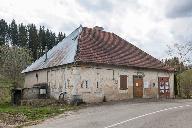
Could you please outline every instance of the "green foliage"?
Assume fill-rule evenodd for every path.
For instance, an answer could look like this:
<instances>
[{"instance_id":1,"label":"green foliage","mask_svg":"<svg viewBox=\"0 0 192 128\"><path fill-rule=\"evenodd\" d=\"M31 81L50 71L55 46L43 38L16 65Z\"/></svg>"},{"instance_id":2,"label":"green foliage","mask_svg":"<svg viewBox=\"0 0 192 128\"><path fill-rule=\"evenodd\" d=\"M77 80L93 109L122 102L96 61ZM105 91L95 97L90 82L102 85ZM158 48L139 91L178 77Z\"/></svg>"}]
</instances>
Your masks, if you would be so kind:
<instances>
[{"instance_id":1,"label":"green foliage","mask_svg":"<svg viewBox=\"0 0 192 128\"><path fill-rule=\"evenodd\" d=\"M176 72L175 73L174 81L175 85L174 83L174 89L175 95L179 95L178 94L180 90L180 85L177 84L178 80L176 76L180 73L186 70L186 68L184 64L182 64L184 63L180 61L178 57L174 57L172 58L163 60L165 64L170 66L170 67L174 68Z\"/></svg>"},{"instance_id":2,"label":"green foliage","mask_svg":"<svg viewBox=\"0 0 192 128\"><path fill-rule=\"evenodd\" d=\"M19 44L17 44L21 47L28 47L28 31L26 26L21 23L20 25L19 23L18 32L18 40Z\"/></svg>"},{"instance_id":3,"label":"green foliage","mask_svg":"<svg viewBox=\"0 0 192 128\"><path fill-rule=\"evenodd\" d=\"M180 72L185 71L186 68L184 64L182 64L184 63L180 61L178 57L172 57L174 58L166 59L164 61L165 64L170 66L176 69L177 72Z\"/></svg>"},{"instance_id":4,"label":"green foliage","mask_svg":"<svg viewBox=\"0 0 192 128\"><path fill-rule=\"evenodd\" d=\"M21 81L22 81L23 78L21 72L24 68L31 63L30 51L29 50L25 48L21 48L14 46L10 47L6 45L2 45L1 47L0 45L0 74L4 74L2 75L4 76L15 83L16 84L22 84L18 82Z\"/></svg>"},{"instance_id":5,"label":"green foliage","mask_svg":"<svg viewBox=\"0 0 192 128\"><path fill-rule=\"evenodd\" d=\"M186 70L186 71L182 73L177 75L177 83L179 86L177 87L180 87L180 92L182 97L189 98L191 98L192 94L192 69L188 70Z\"/></svg>"},{"instance_id":6,"label":"green foliage","mask_svg":"<svg viewBox=\"0 0 192 128\"><path fill-rule=\"evenodd\" d=\"M1 19L0 22L0 45L6 44L4 43L7 42L8 38L8 26L6 22L4 21L6 20Z\"/></svg>"},{"instance_id":7,"label":"green foliage","mask_svg":"<svg viewBox=\"0 0 192 128\"><path fill-rule=\"evenodd\" d=\"M13 82L9 80L10 79L3 77L5 76L0 75L0 104L8 102L12 101L11 100L11 94L12 84Z\"/></svg>"},{"instance_id":8,"label":"green foliage","mask_svg":"<svg viewBox=\"0 0 192 128\"><path fill-rule=\"evenodd\" d=\"M6 103L11 101L11 87L2 87L0 84L0 104ZM4 83L0 83L1 84L2 84ZM0 82L1 82L1 81L0 80ZM9 86L10 86L10 85L9 84Z\"/></svg>"},{"instance_id":9,"label":"green foliage","mask_svg":"<svg viewBox=\"0 0 192 128\"><path fill-rule=\"evenodd\" d=\"M49 49L50 49L59 42L63 40L65 38L65 34L64 34L61 32L60 31L57 37L56 34L50 30L45 28L44 26L40 26L40 27L38 30L35 24L31 24L25 25L23 23L19 24L17 24L15 20L12 20L11 24L8 25L6 21L2 19L0 21L0 45L8 44L10 46L24 47L30 50L32 54L32 60L34 61L44 54L45 46L47 46L49 51Z\"/></svg>"},{"instance_id":10,"label":"green foliage","mask_svg":"<svg viewBox=\"0 0 192 128\"><path fill-rule=\"evenodd\" d=\"M19 45L18 42L18 30L17 25L15 21L16 20L12 20L11 24L9 26L9 34L11 41L12 45L15 46Z\"/></svg>"},{"instance_id":11,"label":"green foliage","mask_svg":"<svg viewBox=\"0 0 192 128\"><path fill-rule=\"evenodd\" d=\"M38 52L38 48L40 44L39 43L37 30L35 25L34 24L30 24L29 26L28 24L28 29L29 39L29 43L28 41L29 45L29 49L31 50L33 59L34 60L38 59L37 58Z\"/></svg>"},{"instance_id":12,"label":"green foliage","mask_svg":"<svg viewBox=\"0 0 192 128\"><path fill-rule=\"evenodd\" d=\"M58 35L57 42L63 41L62 40L66 37L64 36L66 35L61 32L60 31Z\"/></svg>"}]
</instances>

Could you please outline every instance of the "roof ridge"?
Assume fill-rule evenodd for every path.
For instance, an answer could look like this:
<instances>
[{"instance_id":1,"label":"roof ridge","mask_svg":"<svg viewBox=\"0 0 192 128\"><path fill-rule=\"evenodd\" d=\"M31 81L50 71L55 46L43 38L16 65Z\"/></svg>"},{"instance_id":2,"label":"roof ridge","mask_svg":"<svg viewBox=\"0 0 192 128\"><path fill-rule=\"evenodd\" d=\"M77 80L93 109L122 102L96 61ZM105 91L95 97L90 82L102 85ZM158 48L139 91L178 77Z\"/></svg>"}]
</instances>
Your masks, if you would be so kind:
<instances>
[{"instance_id":1,"label":"roof ridge","mask_svg":"<svg viewBox=\"0 0 192 128\"><path fill-rule=\"evenodd\" d=\"M101 28L97 29L93 28L84 27L81 25L72 32L65 38L55 46L47 52L48 59L45 62L45 54L38 59L29 66L21 72L24 73L33 71L52 67L56 67L61 65L73 63L78 62L82 62L86 63L89 62L94 63L98 63L121 66L132 66L142 68L154 69L171 70L171 68L166 66L163 62L152 56L131 43L112 32L105 31Z\"/></svg>"}]
</instances>

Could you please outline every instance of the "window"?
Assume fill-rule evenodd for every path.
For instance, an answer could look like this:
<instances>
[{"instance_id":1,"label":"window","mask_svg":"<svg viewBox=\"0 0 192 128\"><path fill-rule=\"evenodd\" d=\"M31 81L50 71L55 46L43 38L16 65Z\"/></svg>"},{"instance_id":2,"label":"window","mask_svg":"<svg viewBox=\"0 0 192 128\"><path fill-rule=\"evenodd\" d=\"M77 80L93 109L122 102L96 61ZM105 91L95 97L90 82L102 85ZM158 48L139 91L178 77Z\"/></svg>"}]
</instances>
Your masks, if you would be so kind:
<instances>
[{"instance_id":1,"label":"window","mask_svg":"<svg viewBox=\"0 0 192 128\"><path fill-rule=\"evenodd\" d=\"M47 83L41 83L33 85L33 88L37 88L39 92L38 91L39 95L38 93L38 98L43 99L48 98L49 97L49 93L50 89L49 91L50 88L49 88ZM32 91L34 91L33 89Z\"/></svg>"},{"instance_id":2,"label":"window","mask_svg":"<svg viewBox=\"0 0 192 128\"><path fill-rule=\"evenodd\" d=\"M36 72L36 76L37 82L38 84L38 74Z\"/></svg>"},{"instance_id":3,"label":"window","mask_svg":"<svg viewBox=\"0 0 192 128\"><path fill-rule=\"evenodd\" d=\"M81 84L81 88L83 88L83 81Z\"/></svg>"},{"instance_id":4,"label":"window","mask_svg":"<svg viewBox=\"0 0 192 128\"><path fill-rule=\"evenodd\" d=\"M40 88L40 94L46 94L46 89L42 88Z\"/></svg>"},{"instance_id":5,"label":"window","mask_svg":"<svg viewBox=\"0 0 192 128\"><path fill-rule=\"evenodd\" d=\"M66 81L65 80L64 86L65 84L65 90L67 87Z\"/></svg>"},{"instance_id":6,"label":"window","mask_svg":"<svg viewBox=\"0 0 192 128\"><path fill-rule=\"evenodd\" d=\"M127 88L127 75L120 75L120 90L126 90Z\"/></svg>"},{"instance_id":7,"label":"window","mask_svg":"<svg viewBox=\"0 0 192 128\"><path fill-rule=\"evenodd\" d=\"M87 89L88 87L88 81L87 80L85 81L86 87Z\"/></svg>"},{"instance_id":8,"label":"window","mask_svg":"<svg viewBox=\"0 0 192 128\"><path fill-rule=\"evenodd\" d=\"M99 88L99 83L97 81L97 88Z\"/></svg>"},{"instance_id":9,"label":"window","mask_svg":"<svg viewBox=\"0 0 192 128\"><path fill-rule=\"evenodd\" d=\"M114 69L113 72L113 81L115 79L114 76Z\"/></svg>"}]
</instances>

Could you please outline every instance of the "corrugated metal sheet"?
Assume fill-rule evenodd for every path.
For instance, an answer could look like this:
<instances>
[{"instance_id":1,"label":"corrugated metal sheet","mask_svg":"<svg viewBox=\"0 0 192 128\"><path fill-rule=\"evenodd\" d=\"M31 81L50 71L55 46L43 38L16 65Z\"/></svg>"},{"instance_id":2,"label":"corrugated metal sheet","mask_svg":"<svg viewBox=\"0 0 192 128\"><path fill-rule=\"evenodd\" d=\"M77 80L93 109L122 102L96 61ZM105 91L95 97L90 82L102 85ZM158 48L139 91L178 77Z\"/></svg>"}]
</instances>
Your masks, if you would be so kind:
<instances>
[{"instance_id":1,"label":"corrugated metal sheet","mask_svg":"<svg viewBox=\"0 0 192 128\"><path fill-rule=\"evenodd\" d=\"M74 31L61 42L59 43L50 50L47 53L47 59L45 62L46 56L45 54L29 66L24 70L21 72L24 73L36 70L52 67L61 65L71 63L75 62L74 61L77 49L77 47L79 35L81 33L82 29L81 25L79 28L78 28Z\"/></svg>"}]
</instances>

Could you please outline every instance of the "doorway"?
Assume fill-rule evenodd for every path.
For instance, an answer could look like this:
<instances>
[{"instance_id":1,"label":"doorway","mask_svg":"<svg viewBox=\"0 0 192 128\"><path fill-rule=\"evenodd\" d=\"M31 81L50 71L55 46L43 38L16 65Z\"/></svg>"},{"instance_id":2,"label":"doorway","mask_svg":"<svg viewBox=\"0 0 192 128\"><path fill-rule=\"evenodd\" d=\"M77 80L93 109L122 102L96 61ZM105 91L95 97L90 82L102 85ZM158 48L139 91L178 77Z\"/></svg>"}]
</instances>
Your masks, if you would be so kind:
<instances>
[{"instance_id":1,"label":"doorway","mask_svg":"<svg viewBox=\"0 0 192 128\"><path fill-rule=\"evenodd\" d=\"M143 77L141 76L135 76L134 74L133 79L133 96L137 98L142 98L143 96Z\"/></svg>"},{"instance_id":2,"label":"doorway","mask_svg":"<svg viewBox=\"0 0 192 128\"><path fill-rule=\"evenodd\" d=\"M158 83L159 87L158 85L159 89L159 97L162 98L169 98L170 96L170 88L169 81L169 77L159 77L158 79Z\"/></svg>"}]
</instances>

